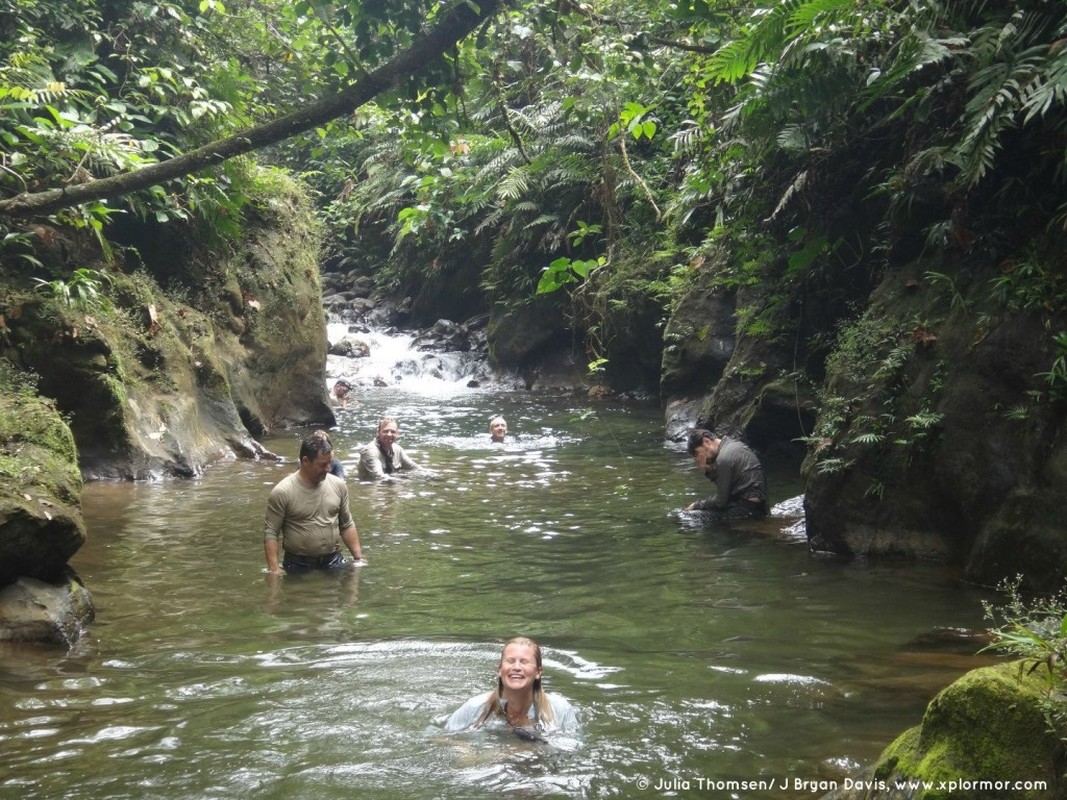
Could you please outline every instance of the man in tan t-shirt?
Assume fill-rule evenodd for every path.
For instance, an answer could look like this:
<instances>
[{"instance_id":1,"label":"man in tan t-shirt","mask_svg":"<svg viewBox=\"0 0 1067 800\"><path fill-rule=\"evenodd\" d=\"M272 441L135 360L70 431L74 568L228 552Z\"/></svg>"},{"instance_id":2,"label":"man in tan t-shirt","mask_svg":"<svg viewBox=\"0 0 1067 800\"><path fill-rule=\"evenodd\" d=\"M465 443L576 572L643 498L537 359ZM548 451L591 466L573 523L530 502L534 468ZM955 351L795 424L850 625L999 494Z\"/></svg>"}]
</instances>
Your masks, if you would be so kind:
<instances>
[{"instance_id":1,"label":"man in tan t-shirt","mask_svg":"<svg viewBox=\"0 0 1067 800\"><path fill-rule=\"evenodd\" d=\"M346 564L339 547L342 541L358 564L364 561L357 529L351 516L346 481L329 473L334 456L329 438L316 431L302 441L300 452L300 468L273 486L267 502L264 538L264 550L268 573L317 568L337 568ZM284 560L280 563L280 552L284 547Z\"/></svg>"}]
</instances>

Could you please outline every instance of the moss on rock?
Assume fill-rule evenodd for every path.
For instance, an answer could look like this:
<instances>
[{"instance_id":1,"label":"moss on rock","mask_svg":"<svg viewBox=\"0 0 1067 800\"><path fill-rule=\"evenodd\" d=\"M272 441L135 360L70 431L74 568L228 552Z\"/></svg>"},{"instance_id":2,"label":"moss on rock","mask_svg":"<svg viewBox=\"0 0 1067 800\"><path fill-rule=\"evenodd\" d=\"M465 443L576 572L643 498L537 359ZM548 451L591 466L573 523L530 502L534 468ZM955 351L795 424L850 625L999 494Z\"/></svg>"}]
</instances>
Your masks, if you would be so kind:
<instances>
[{"instance_id":1,"label":"moss on rock","mask_svg":"<svg viewBox=\"0 0 1067 800\"><path fill-rule=\"evenodd\" d=\"M86 533L79 509L82 480L77 461L77 451L71 431L53 404L36 394L36 388L29 378L15 370L9 362L0 359L0 587L22 574L46 580L54 580L63 570L67 561L84 542Z\"/></svg>"},{"instance_id":2,"label":"moss on rock","mask_svg":"<svg viewBox=\"0 0 1067 800\"><path fill-rule=\"evenodd\" d=\"M924 800L1013 797L1019 800L1044 800L1067 797L1067 785L1063 777L1067 756L1062 738L1064 732L1050 727L1049 704L1064 704L1063 697L1050 696L1042 668L1031 670L1032 662L1014 662L972 670L938 694L927 708L921 724L903 733L883 752L867 782L884 788L857 792L835 793L834 798L914 798ZM1018 780L1020 788L1004 788Z\"/></svg>"}]
</instances>

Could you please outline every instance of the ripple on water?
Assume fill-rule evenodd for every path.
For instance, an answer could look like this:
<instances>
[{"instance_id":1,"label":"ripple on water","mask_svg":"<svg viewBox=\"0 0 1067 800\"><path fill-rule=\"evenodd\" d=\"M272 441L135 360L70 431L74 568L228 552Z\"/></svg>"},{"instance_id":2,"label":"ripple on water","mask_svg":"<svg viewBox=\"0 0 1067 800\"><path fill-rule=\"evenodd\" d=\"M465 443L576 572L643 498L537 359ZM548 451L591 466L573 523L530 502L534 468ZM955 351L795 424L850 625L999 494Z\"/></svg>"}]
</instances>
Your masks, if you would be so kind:
<instances>
[{"instance_id":1,"label":"ripple on water","mask_svg":"<svg viewBox=\"0 0 1067 800\"><path fill-rule=\"evenodd\" d=\"M908 643L941 626L968 628L983 617L974 595L937 571L828 563L780 532L786 516L735 526L688 526L674 511L709 490L684 453L663 443L661 411L599 402L544 394L452 391L421 395L394 388L364 391L339 415L333 443L350 466L382 415L399 417L406 447L438 477L374 485L349 479L352 507L369 560L366 569L272 580L263 575L262 513L269 487L294 468L299 431L281 431L266 444L288 460L220 464L195 481L87 486L82 501L91 536L74 561L98 603L98 620L82 649L68 656L8 655L0 672L0 737L5 751L0 790L30 800L67 796L163 800L296 797L466 800L515 795L589 800L635 795L639 776L823 777L871 758L921 713L931 689L931 658ZM515 634L529 634L545 648L545 686L570 698L583 718L583 743L573 751L540 748L500 735L444 736L440 723L464 700L493 687L501 643ZM502 412L519 438L501 447L487 445L487 419ZM967 656L957 653L935 673L939 683L966 669Z\"/></svg>"}]
</instances>

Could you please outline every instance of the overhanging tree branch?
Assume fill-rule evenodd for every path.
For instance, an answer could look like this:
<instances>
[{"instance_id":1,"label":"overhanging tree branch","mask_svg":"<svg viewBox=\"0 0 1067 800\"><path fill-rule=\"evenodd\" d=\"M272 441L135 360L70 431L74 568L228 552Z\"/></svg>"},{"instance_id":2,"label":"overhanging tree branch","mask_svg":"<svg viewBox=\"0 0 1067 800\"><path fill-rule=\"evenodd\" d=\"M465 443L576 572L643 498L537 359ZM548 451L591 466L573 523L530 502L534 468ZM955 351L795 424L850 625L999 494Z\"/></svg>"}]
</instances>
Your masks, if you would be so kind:
<instances>
[{"instance_id":1,"label":"overhanging tree branch","mask_svg":"<svg viewBox=\"0 0 1067 800\"><path fill-rule=\"evenodd\" d=\"M0 214L9 216L45 213L84 202L114 198L184 176L309 130L351 112L422 68L464 38L503 7L508 0L478 0L478 2L461 2L430 31L383 65L362 77L349 88L285 116L208 144L177 157L133 171L68 187L33 193L24 193L0 201Z\"/></svg>"}]
</instances>

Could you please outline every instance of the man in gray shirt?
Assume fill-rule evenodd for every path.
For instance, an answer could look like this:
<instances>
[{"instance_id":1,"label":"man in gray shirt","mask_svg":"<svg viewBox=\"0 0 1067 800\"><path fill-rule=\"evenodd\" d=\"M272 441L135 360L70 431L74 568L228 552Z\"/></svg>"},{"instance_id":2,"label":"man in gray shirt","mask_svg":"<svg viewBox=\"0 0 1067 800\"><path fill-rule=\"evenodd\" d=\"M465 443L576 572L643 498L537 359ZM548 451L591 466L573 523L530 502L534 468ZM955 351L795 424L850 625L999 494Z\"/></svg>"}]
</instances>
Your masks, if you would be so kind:
<instances>
[{"instance_id":1,"label":"man in gray shirt","mask_svg":"<svg viewBox=\"0 0 1067 800\"><path fill-rule=\"evenodd\" d=\"M300 467L273 487L268 498L265 519L264 550L268 573L275 574L293 570L341 567L346 563L340 551L340 543L344 544L357 562L362 562L363 556L357 529L351 516L346 482L330 473L333 455L329 437L315 431L302 441L299 455ZM280 553L284 547L284 561L280 563Z\"/></svg>"},{"instance_id":2,"label":"man in gray shirt","mask_svg":"<svg viewBox=\"0 0 1067 800\"><path fill-rule=\"evenodd\" d=\"M704 471L707 477L716 484L716 495L690 504L686 510L704 512L715 519L738 519L766 516L768 509L765 477L758 457L744 443L729 437L720 437L712 431L705 429L696 429L690 433L687 444L687 451L694 459L698 468Z\"/></svg>"},{"instance_id":3,"label":"man in gray shirt","mask_svg":"<svg viewBox=\"0 0 1067 800\"><path fill-rule=\"evenodd\" d=\"M382 480L397 477L397 473L404 471L415 471L421 468L410 459L401 447L395 443L399 435L398 423L393 418L384 418L379 422L376 438L361 449L358 466L358 477L362 480Z\"/></svg>"}]
</instances>

